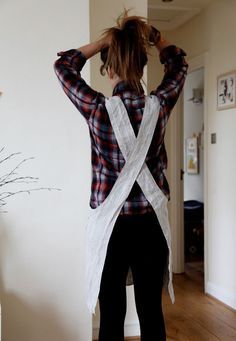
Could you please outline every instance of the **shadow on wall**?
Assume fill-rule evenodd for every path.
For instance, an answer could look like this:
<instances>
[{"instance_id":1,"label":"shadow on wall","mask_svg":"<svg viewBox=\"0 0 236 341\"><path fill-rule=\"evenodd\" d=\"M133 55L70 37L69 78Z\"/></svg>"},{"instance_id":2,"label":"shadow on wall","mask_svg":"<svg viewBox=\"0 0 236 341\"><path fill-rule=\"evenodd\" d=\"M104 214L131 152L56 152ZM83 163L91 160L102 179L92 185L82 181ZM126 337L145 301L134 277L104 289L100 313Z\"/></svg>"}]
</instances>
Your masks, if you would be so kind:
<instances>
[{"instance_id":1,"label":"shadow on wall","mask_svg":"<svg viewBox=\"0 0 236 341\"><path fill-rule=\"evenodd\" d=\"M62 324L62 319L53 307L43 304L43 299L41 305L39 308L29 305L29 303L24 301L19 295L6 289L2 271L4 268L4 261L9 249L13 246L8 232L8 228L4 223L4 222L0 215L0 297L2 308L2 340L7 341L54 341L75 341L75 339L80 340L68 330L68 328Z\"/></svg>"}]
</instances>

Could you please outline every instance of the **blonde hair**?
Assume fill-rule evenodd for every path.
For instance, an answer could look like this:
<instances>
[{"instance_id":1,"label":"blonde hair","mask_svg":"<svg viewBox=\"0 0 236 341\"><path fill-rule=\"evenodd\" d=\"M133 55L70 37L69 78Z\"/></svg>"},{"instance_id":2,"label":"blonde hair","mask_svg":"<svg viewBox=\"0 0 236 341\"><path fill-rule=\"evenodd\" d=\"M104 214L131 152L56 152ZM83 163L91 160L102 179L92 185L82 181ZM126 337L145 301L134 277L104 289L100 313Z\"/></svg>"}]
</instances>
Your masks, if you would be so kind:
<instances>
[{"instance_id":1,"label":"blonde hair","mask_svg":"<svg viewBox=\"0 0 236 341\"><path fill-rule=\"evenodd\" d=\"M150 38L153 32L151 26L146 23L146 18L139 16L128 16L128 10L125 9L123 13L116 19L117 26L105 29L103 35L109 38L110 45L101 51L100 56L103 63L100 68L100 73L104 75L109 66L121 79L125 81L139 94L142 92L142 87L140 81L143 75L143 67L147 64L148 58L147 56L149 47L154 45Z\"/></svg>"}]
</instances>

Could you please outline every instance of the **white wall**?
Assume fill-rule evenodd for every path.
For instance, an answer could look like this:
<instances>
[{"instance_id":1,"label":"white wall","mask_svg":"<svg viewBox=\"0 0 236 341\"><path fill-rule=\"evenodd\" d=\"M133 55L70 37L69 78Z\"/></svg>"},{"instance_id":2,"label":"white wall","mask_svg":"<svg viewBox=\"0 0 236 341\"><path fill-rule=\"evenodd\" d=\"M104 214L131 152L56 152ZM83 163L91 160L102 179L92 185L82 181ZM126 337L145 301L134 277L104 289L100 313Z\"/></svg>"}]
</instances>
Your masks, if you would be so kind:
<instances>
[{"instance_id":1,"label":"white wall","mask_svg":"<svg viewBox=\"0 0 236 341\"><path fill-rule=\"evenodd\" d=\"M204 199L208 210L208 218L206 222L208 246L206 253L208 276L206 280L206 292L236 309L236 268L235 264L236 254L236 214L235 203L236 181L236 161L235 154L236 136L235 132L236 120L236 108L220 111L216 110L217 97L216 93L217 87L217 76L236 69L236 46L233 42L233 35L236 30L235 14L236 10L236 2L232 0L214 0L204 11L174 31L166 32L164 37L183 48L188 54L187 59L190 60L207 52L207 64L205 71L209 75L205 85L207 117L206 125L207 125L205 146L208 156L206 165L208 174L206 182L208 196ZM217 133L217 144L211 144L210 137L211 133ZM148 76L153 72L150 68Z\"/></svg>"},{"instance_id":2,"label":"white wall","mask_svg":"<svg viewBox=\"0 0 236 341\"><path fill-rule=\"evenodd\" d=\"M109 0L90 0L91 35L91 40L97 39L101 34L103 29L108 27L115 26L116 24L115 20L122 11L124 6L132 9L129 15L139 15L147 17L147 0L128 0L124 2L120 0L113 2L112 3L112 9L110 5L111 3ZM140 331L134 298L133 285L127 287L127 312L125 322L125 336L140 335ZM107 97L112 95L112 89L110 84L106 77L102 77L99 72L100 64L101 66L100 55L95 55L91 61L91 85L97 90L104 93ZM94 337L97 337L100 317L99 310L99 300L96 307L96 315L94 315L93 320Z\"/></svg>"},{"instance_id":3,"label":"white wall","mask_svg":"<svg viewBox=\"0 0 236 341\"><path fill-rule=\"evenodd\" d=\"M20 1L5 1L0 3L0 29L1 33L0 48L0 89L3 93L0 102L1 126L0 125L1 146L6 146L3 156L20 151L23 155L18 155L12 165L27 157L36 157L20 167L19 174L40 177L39 183L32 185L22 184L19 188L52 187L62 188L62 191L36 191L29 194L20 194L8 200L7 214L0 214L0 276L2 311L4 341L87 341L92 339L92 319L87 309L84 288L84 226L86 221L90 187L90 141L86 122L63 92L53 69L53 63L59 57L55 54L59 51L78 47L89 41L89 3L85 0L72 0L68 3L60 0L35 1L31 0ZM83 72L85 79L89 80L89 64ZM6 170L6 166L0 165L1 176ZM14 186L7 188L14 190Z\"/></svg>"},{"instance_id":4,"label":"white wall","mask_svg":"<svg viewBox=\"0 0 236 341\"><path fill-rule=\"evenodd\" d=\"M184 88L183 98L184 110L183 114L184 118L184 149L183 153L184 157L184 200L196 200L204 202L203 193L203 177L204 163L203 147L204 143L203 138L203 116L204 112L203 103L204 102L196 104L189 100L193 95L192 89L197 88L204 90L204 68L200 68L189 73L186 80ZM199 136L199 174L187 174L186 155L186 138L194 136L192 135Z\"/></svg>"}]
</instances>

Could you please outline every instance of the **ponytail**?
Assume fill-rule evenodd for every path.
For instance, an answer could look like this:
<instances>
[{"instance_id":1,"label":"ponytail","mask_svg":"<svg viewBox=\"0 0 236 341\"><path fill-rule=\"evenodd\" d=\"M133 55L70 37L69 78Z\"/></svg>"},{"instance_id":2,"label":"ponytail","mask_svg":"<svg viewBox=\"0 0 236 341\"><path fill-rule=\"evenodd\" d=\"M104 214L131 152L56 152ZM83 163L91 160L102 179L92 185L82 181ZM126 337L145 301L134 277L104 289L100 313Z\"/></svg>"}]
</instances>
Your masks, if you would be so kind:
<instances>
[{"instance_id":1,"label":"ponytail","mask_svg":"<svg viewBox=\"0 0 236 341\"><path fill-rule=\"evenodd\" d=\"M109 66L120 78L128 83L132 89L134 89L139 94L143 91L140 82L143 75L143 69L148 60L147 55L149 47L153 45L150 38L152 34L152 28L145 21L145 17L135 16L128 16L128 12L126 9L117 19L117 26L106 29L103 35L109 37L110 45L101 51L100 56L103 63L100 69L100 73L104 75Z\"/></svg>"}]
</instances>

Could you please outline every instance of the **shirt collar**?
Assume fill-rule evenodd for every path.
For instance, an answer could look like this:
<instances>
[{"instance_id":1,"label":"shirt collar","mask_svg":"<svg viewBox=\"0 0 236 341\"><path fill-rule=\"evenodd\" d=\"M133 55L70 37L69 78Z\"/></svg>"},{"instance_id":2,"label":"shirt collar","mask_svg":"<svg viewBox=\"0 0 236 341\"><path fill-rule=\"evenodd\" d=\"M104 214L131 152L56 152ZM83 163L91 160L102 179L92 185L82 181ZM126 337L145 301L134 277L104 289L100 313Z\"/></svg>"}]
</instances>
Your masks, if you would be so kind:
<instances>
[{"instance_id":1,"label":"shirt collar","mask_svg":"<svg viewBox=\"0 0 236 341\"><path fill-rule=\"evenodd\" d=\"M131 92L135 94L135 90L131 88L129 84L125 81L121 81L117 83L114 88L112 94L112 96L114 96L119 93L129 91L127 92ZM144 93L143 86L142 88L142 93Z\"/></svg>"}]
</instances>

